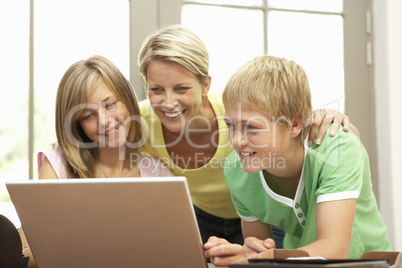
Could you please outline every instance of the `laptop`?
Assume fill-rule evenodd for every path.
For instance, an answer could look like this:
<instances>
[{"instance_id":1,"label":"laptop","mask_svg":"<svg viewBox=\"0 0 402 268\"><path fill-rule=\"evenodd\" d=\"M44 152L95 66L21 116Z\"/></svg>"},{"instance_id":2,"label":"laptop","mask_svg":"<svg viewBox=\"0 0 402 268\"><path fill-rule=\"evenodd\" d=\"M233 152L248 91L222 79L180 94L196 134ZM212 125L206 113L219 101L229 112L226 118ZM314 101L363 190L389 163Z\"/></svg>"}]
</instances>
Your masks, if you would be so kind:
<instances>
[{"instance_id":1,"label":"laptop","mask_svg":"<svg viewBox=\"0 0 402 268\"><path fill-rule=\"evenodd\" d=\"M181 267L208 268L186 178L178 177L144 178L75 179L7 181L6 185L39 268L87 267Z\"/></svg>"}]
</instances>

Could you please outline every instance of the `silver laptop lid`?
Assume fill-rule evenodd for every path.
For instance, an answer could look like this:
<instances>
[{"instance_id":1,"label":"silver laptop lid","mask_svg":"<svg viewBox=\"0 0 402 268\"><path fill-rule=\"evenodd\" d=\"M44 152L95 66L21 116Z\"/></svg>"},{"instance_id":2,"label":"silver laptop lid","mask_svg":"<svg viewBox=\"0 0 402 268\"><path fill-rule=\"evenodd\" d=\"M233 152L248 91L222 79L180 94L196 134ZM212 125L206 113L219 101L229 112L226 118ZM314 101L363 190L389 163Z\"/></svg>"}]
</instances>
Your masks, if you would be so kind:
<instances>
[{"instance_id":1,"label":"silver laptop lid","mask_svg":"<svg viewBox=\"0 0 402 268\"><path fill-rule=\"evenodd\" d=\"M207 267L207 265L186 179L182 177L165 177L161 178L129 178L87 179L31 180L5 182L36 260L40 268L68 267Z\"/></svg>"}]
</instances>

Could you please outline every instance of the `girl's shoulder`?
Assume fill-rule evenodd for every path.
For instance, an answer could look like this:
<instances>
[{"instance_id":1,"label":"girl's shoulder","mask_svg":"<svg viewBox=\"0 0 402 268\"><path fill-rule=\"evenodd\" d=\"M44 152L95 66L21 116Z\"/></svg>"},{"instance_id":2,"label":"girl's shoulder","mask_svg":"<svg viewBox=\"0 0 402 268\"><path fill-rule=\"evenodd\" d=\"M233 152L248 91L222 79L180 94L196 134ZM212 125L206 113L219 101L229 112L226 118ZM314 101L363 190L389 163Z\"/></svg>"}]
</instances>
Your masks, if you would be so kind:
<instances>
[{"instance_id":1,"label":"girl's shoulder","mask_svg":"<svg viewBox=\"0 0 402 268\"><path fill-rule=\"evenodd\" d=\"M37 156L38 170L38 174L40 170L45 159L46 158L49 162L59 178L67 178L71 177L71 176L68 171L67 166L67 161L58 143L55 143L50 146L39 152Z\"/></svg>"},{"instance_id":2,"label":"girl's shoulder","mask_svg":"<svg viewBox=\"0 0 402 268\"><path fill-rule=\"evenodd\" d=\"M37 157L39 169L46 156L51 163L53 159L54 160L57 160L56 161L65 159L64 155L58 143L55 143L48 147L47 147L38 153Z\"/></svg>"}]
</instances>

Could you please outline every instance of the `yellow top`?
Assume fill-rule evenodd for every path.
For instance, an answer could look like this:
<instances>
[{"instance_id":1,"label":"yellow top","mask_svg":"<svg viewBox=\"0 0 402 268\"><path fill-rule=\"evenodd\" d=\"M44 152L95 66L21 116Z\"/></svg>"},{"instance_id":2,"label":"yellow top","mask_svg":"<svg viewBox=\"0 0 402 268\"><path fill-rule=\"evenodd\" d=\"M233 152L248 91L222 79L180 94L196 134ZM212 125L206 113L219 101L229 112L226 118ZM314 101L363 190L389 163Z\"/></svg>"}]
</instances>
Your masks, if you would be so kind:
<instances>
[{"instance_id":1,"label":"yellow top","mask_svg":"<svg viewBox=\"0 0 402 268\"><path fill-rule=\"evenodd\" d=\"M142 123L143 139L147 138L144 145L141 149L141 152L160 159L169 166L175 176L185 176L187 179L192 199L194 205L204 211L215 216L228 219L238 217L231 199L229 187L225 179L223 171L225 159L233 150L228 140L228 129L223 119L224 113L224 105L213 95L209 93L208 98L215 113L219 129L219 144L214 156L210 161L199 168L193 169L183 169L175 165L167 151L163 135L161 120L155 115L148 99L140 102L140 113L142 118L141 125ZM203 159L202 155L199 155L199 162Z\"/></svg>"}]
</instances>

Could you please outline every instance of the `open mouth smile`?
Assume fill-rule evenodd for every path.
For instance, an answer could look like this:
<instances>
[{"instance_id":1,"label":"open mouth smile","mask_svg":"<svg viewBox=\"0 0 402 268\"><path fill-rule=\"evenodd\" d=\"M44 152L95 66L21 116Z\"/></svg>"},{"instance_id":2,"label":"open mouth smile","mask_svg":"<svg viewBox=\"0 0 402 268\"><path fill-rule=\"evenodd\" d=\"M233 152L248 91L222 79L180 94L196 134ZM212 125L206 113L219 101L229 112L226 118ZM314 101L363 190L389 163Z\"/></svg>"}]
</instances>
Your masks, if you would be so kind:
<instances>
[{"instance_id":1,"label":"open mouth smile","mask_svg":"<svg viewBox=\"0 0 402 268\"><path fill-rule=\"evenodd\" d=\"M247 156L255 154L255 152L240 152L241 155L247 157Z\"/></svg>"},{"instance_id":2,"label":"open mouth smile","mask_svg":"<svg viewBox=\"0 0 402 268\"><path fill-rule=\"evenodd\" d=\"M172 119L180 117L184 112L186 110L180 110L182 111L172 112L168 112L162 111L163 114L168 118Z\"/></svg>"},{"instance_id":3,"label":"open mouth smile","mask_svg":"<svg viewBox=\"0 0 402 268\"><path fill-rule=\"evenodd\" d=\"M255 152L238 152L239 155L241 159L245 159L252 156L253 155L257 153Z\"/></svg>"},{"instance_id":4,"label":"open mouth smile","mask_svg":"<svg viewBox=\"0 0 402 268\"><path fill-rule=\"evenodd\" d=\"M99 135L105 136L109 136L118 130L121 125L122 124L119 124L113 128L108 130L107 132L103 133L99 133Z\"/></svg>"}]
</instances>

